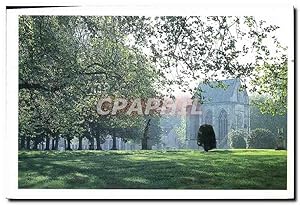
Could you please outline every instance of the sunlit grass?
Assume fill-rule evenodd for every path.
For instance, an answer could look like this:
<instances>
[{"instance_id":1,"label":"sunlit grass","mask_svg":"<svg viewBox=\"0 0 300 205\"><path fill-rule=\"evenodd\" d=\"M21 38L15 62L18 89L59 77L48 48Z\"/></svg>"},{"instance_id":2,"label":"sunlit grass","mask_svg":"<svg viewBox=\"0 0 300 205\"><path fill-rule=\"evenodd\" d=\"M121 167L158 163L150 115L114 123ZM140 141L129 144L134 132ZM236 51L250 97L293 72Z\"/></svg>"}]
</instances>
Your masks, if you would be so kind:
<instances>
[{"instance_id":1,"label":"sunlit grass","mask_svg":"<svg viewBox=\"0 0 300 205\"><path fill-rule=\"evenodd\" d=\"M173 189L286 189L286 165L287 155L286 151L264 150L246 150L216 150L206 153L195 150L165 151L73 151L63 152L53 151L43 152L37 151L27 152L23 151L19 152L19 188L96 188L100 189L107 188L130 188Z\"/></svg>"}]
</instances>

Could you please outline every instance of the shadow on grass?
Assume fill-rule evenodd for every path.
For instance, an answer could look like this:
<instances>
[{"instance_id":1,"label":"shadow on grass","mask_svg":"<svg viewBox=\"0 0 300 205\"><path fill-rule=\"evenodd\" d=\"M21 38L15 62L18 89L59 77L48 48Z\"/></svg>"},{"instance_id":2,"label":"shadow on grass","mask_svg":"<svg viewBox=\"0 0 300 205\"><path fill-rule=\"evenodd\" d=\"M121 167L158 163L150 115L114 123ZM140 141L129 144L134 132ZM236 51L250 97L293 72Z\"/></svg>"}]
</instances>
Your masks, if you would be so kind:
<instances>
[{"instance_id":1,"label":"shadow on grass","mask_svg":"<svg viewBox=\"0 0 300 205\"><path fill-rule=\"evenodd\" d=\"M249 155L236 155L236 151L219 150L207 153L196 151L165 152L157 151L136 151L132 152L120 151L83 151L61 152L20 152L19 157L19 188L88 188L95 189L112 188L129 189L133 188L156 189L286 189L286 155L274 155L258 151Z\"/></svg>"}]
</instances>

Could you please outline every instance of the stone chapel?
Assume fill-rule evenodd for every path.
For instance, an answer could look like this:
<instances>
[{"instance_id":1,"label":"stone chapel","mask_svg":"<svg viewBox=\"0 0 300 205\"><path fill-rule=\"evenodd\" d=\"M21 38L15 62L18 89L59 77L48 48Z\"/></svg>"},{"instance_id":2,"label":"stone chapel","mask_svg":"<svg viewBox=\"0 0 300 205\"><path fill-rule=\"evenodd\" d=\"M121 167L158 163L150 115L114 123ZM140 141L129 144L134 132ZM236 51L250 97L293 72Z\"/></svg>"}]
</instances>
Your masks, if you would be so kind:
<instances>
[{"instance_id":1,"label":"stone chapel","mask_svg":"<svg viewBox=\"0 0 300 205\"><path fill-rule=\"evenodd\" d=\"M197 115L188 115L186 119L186 136L187 148L198 149L197 140L197 136L199 127L203 124L209 124L213 126L215 132L217 144L217 148L228 148L228 133L232 130L245 129L248 133L250 130L250 114L249 99L247 91L245 89L241 89L241 83L240 79L229 79L227 80L222 80L220 81L223 86L219 87L215 87L220 84L216 82L211 82L207 84L200 84L199 87L202 90L201 95L201 100L202 102L200 110L201 110L201 114Z\"/></svg>"}]
</instances>

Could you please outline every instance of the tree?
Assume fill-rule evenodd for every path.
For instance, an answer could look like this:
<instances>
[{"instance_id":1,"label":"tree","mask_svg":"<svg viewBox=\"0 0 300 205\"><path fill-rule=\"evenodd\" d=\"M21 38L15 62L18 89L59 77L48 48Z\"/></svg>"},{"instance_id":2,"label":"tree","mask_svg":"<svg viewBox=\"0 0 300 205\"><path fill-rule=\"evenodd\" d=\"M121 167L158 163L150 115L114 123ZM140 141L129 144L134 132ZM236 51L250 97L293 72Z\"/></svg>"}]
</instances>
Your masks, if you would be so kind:
<instances>
[{"instance_id":1,"label":"tree","mask_svg":"<svg viewBox=\"0 0 300 205\"><path fill-rule=\"evenodd\" d=\"M19 86L21 103L24 99L24 91L34 96L21 109L20 115L22 119L21 123L28 123L20 126L33 128L32 133L28 132L31 136L35 129L32 124L28 124L30 116L26 118L26 106L31 107L34 114L33 121L39 120L42 128L48 129L47 122L52 129L54 121L58 126L58 133L65 137L69 145L73 135L87 135L84 129L88 129L89 136L96 136L99 140L99 130L103 123L91 115L85 116L86 110L92 108L95 114L95 103L99 97L104 95L127 96L143 96L147 88L150 92L151 86L155 80L152 69L146 58L138 51L130 48L123 43L124 34L120 31L121 27L116 26L115 18L108 17L100 18L43 16L20 16L20 76ZM50 106L49 101L56 102ZM36 106L30 106L34 101ZM140 78L137 82L134 78ZM49 140L47 136L46 145ZM86 121L85 125L81 121Z\"/></svg>"},{"instance_id":2,"label":"tree","mask_svg":"<svg viewBox=\"0 0 300 205\"><path fill-rule=\"evenodd\" d=\"M149 117L145 117L146 124L145 124L143 132L143 136L141 140L142 142L142 148L143 150L147 150L152 149L152 145L157 144L160 142L162 130L160 123L160 117L158 116L147 116Z\"/></svg>"},{"instance_id":3,"label":"tree","mask_svg":"<svg viewBox=\"0 0 300 205\"><path fill-rule=\"evenodd\" d=\"M72 82L78 80L80 74L80 78L88 78L96 75L101 77L110 76L116 79L122 79L122 75L118 74L115 68L121 66L124 62L120 54L119 46L125 45L134 51L141 51L148 47L148 56L156 65L156 72L170 84L176 83L182 85L185 91L191 79L201 79L206 82L217 78L219 74L228 77L246 77L252 75L255 69L260 67L269 60L276 63L271 51L266 45L266 41L271 36L277 48L274 52L282 51L283 47L272 34L279 26L268 25L262 20L257 20L253 17L205 16L174 16L149 18L133 16L116 17L22 17L19 22L25 21L34 22L32 26L19 27L24 38L33 36L31 48L37 45L33 43L42 39L48 43L46 47L47 51L52 51L53 60L58 58L62 59L60 55L66 55L66 61L61 62L74 71L65 75ZM61 86L46 87L41 83L26 82L20 85L38 89L55 90L65 86L67 81L62 80ZM39 31L44 26L46 37L33 34L35 30ZM94 45L104 48L96 56L94 52L88 53L98 48ZM88 68L87 72L80 69L85 62L91 62L84 68ZM175 79L168 79L167 73L175 73ZM239 58L250 58L254 60L244 63ZM53 53L53 50L70 51L66 53ZM80 62L76 62L78 55L84 56ZM51 29L59 31L56 37ZM41 23L44 18L48 21ZM22 61L22 65L28 65ZM183 70L178 67L187 68ZM128 40L131 36L132 40Z\"/></svg>"},{"instance_id":4,"label":"tree","mask_svg":"<svg viewBox=\"0 0 300 205\"><path fill-rule=\"evenodd\" d=\"M186 133L186 119L183 117L182 116L179 120L179 124L175 129L175 131L177 135L177 139L179 143L177 144L179 144L179 148L183 148L185 147Z\"/></svg>"},{"instance_id":5,"label":"tree","mask_svg":"<svg viewBox=\"0 0 300 205\"><path fill-rule=\"evenodd\" d=\"M256 68L256 74L254 78L251 82L253 87L252 91L254 91L263 97L257 98L252 100L252 103L256 105L260 110L263 114L282 115L286 114L287 110L287 75L288 71L287 60L287 56L282 56L281 63L279 64L275 64L265 63L261 66Z\"/></svg>"},{"instance_id":6,"label":"tree","mask_svg":"<svg viewBox=\"0 0 300 205\"><path fill-rule=\"evenodd\" d=\"M182 85L186 91L191 79L197 80L200 79L204 82L218 80L219 76L239 78L243 79L253 74L254 70L270 59L275 63L275 59L270 58L278 51L271 52L266 45L267 40L272 37L277 50L282 50L275 36L272 36L272 32L276 30L279 26L271 25L266 25L266 21L258 20L253 17L247 16L242 17L232 16L175 16L170 16L166 17L156 17L154 21L154 39L150 38L148 43L152 54L152 58L157 64L163 74L168 73L172 73L176 76L175 80L171 78L167 79L170 84L175 83ZM245 61L240 59L248 59ZM183 67L187 69L179 69Z\"/></svg>"},{"instance_id":7,"label":"tree","mask_svg":"<svg viewBox=\"0 0 300 205\"><path fill-rule=\"evenodd\" d=\"M257 105L257 103L262 103L267 102L269 98L268 97L258 96L251 96L250 99L250 118L251 130L253 130L257 128L261 128L270 130L274 135L277 135L278 131L278 129L284 129L283 136L286 140L287 134L287 114L280 115L278 114L272 115L274 114L266 113L262 113L260 109L260 106Z\"/></svg>"}]
</instances>

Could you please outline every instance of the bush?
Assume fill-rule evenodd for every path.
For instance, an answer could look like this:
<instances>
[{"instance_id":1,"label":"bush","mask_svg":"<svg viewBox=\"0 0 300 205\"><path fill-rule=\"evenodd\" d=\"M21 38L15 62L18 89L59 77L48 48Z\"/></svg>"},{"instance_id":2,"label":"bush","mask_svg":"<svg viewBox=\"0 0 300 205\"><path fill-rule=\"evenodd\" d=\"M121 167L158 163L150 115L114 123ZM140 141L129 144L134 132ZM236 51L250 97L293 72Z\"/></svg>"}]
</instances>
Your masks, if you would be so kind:
<instances>
[{"instance_id":1,"label":"bush","mask_svg":"<svg viewBox=\"0 0 300 205\"><path fill-rule=\"evenodd\" d=\"M259 128L252 131L248 139L247 140L247 146L248 148L267 149L274 149L276 145L276 139L275 137L270 130L266 129Z\"/></svg>"},{"instance_id":2,"label":"bush","mask_svg":"<svg viewBox=\"0 0 300 205\"><path fill-rule=\"evenodd\" d=\"M246 148L246 140L248 136L248 132L244 130L235 130L231 131L228 135L228 140L230 148Z\"/></svg>"}]
</instances>

